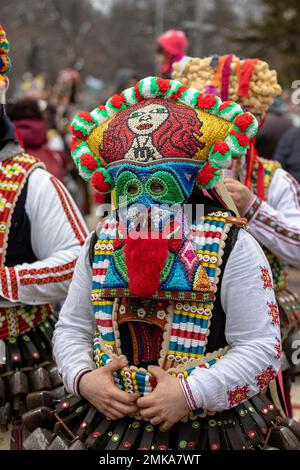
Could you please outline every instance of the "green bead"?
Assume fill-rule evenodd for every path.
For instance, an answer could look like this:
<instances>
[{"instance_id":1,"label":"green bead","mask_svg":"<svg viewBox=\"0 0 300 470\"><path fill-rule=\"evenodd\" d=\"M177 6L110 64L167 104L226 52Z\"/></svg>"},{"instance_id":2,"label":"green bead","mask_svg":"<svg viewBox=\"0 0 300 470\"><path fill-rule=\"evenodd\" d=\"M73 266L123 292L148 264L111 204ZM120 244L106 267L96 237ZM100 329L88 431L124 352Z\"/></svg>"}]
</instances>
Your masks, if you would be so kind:
<instances>
[{"instance_id":1,"label":"green bead","mask_svg":"<svg viewBox=\"0 0 300 470\"><path fill-rule=\"evenodd\" d=\"M213 419L211 419L208 421L208 425L211 427L215 427L217 425L217 421Z\"/></svg>"},{"instance_id":2,"label":"green bead","mask_svg":"<svg viewBox=\"0 0 300 470\"><path fill-rule=\"evenodd\" d=\"M152 432L153 430L154 429L152 425L147 425L145 428L146 432Z\"/></svg>"},{"instance_id":3,"label":"green bead","mask_svg":"<svg viewBox=\"0 0 300 470\"><path fill-rule=\"evenodd\" d=\"M138 429L140 427L140 423L138 421L134 421L131 426L132 426L133 429Z\"/></svg>"},{"instance_id":4,"label":"green bead","mask_svg":"<svg viewBox=\"0 0 300 470\"><path fill-rule=\"evenodd\" d=\"M195 429L197 429L201 426L200 425L199 421L194 421L192 423L192 427Z\"/></svg>"},{"instance_id":5,"label":"green bead","mask_svg":"<svg viewBox=\"0 0 300 470\"><path fill-rule=\"evenodd\" d=\"M186 448L187 444L187 441L183 440L179 442L179 448L182 449Z\"/></svg>"},{"instance_id":6,"label":"green bead","mask_svg":"<svg viewBox=\"0 0 300 470\"><path fill-rule=\"evenodd\" d=\"M75 411L75 413L79 414L82 410L84 408L82 406L78 407Z\"/></svg>"},{"instance_id":7,"label":"green bead","mask_svg":"<svg viewBox=\"0 0 300 470\"><path fill-rule=\"evenodd\" d=\"M241 409L240 411L239 409L239 415L242 416L242 417L246 415L246 414L245 410Z\"/></svg>"},{"instance_id":8,"label":"green bead","mask_svg":"<svg viewBox=\"0 0 300 470\"><path fill-rule=\"evenodd\" d=\"M23 338L23 339L25 342L29 342L30 340L29 336L25 335Z\"/></svg>"},{"instance_id":9,"label":"green bead","mask_svg":"<svg viewBox=\"0 0 300 470\"><path fill-rule=\"evenodd\" d=\"M13 344L17 341L16 340L15 338L9 338L8 342L9 340L9 343Z\"/></svg>"},{"instance_id":10,"label":"green bead","mask_svg":"<svg viewBox=\"0 0 300 470\"><path fill-rule=\"evenodd\" d=\"M120 435L118 434L113 434L111 438L112 441L114 442L118 442L120 439Z\"/></svg>"}]
</instances>

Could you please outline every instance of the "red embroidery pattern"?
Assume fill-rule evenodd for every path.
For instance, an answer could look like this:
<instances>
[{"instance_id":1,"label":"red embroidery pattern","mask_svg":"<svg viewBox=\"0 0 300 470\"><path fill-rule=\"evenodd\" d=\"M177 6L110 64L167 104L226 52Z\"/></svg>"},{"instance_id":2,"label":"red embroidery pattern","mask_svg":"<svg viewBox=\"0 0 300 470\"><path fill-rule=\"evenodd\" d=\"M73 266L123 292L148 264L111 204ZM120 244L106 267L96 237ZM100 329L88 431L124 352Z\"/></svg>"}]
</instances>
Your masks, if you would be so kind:
<instances>
[{"instance_id":1,"label":"red embroidery pattern","mask_svg":"<svg viewBox=\"0 0 300 470\"><path fill-rule=\"evenodd\" d=\"M63 208L66 215L76 237L82 246L83 245L87 234L85 230L79 220L72 203L68 195L63 187L55 177L51 177L50 179L57 192Z\"/></svg>"},{"instance_id":2,"label":"red embroidery pattern","mask_svg":"<svg viewBox=\"0 0 300 470\"><path fill-rule=\"evenodd\" d=\"M245 386L237 386L232 390L230 390L226 393L228 393L228 400L230 407L235 406L239 404L248 398L249 390L249 386L247 385L243 385Z\"/></svg>"},{"instance_id":3,"label":"red embroidery pattern","mask_svg":"<svg viewBox=\"0 0 300 470\"><path fill-rule=\"evenodd\" d=\"M271 289L273 288L272 281L268 268L266 266L262 266L260 267L261 273L261 278L263 282L263 285L264 289Z\"/></svg>"},{"instance_id":4,"label":"red embroidery pattern","mask_svg":"<svg viewBox=\"0 0 300 470\"><path fill-rule=\"evenodd\" d=\"M9 298L8 286L7 279L7 275L6 268L1 268L1 276L0 274L1 280L1 284L3 295L4 297Z\"/></svg>"},{"instance_id":5,"label":"red embroidery pattern","mask_svg":"<svg viewBox=\"0 0 300 470\"><path fill-rule=\"evenodd\" d=\"M12 268L8 268L9 273L10 277L11 285L12 299L16 301L17 299L18 301L18 288L17 277L16 273L15 268L11 267Z\"/></svg>"},{"instance_id":6,"label":"red embroidery pattern","mask_svg":"<svg viewBox=\"0 0 300 470\"><path fill-rule=\"evenodd\" d=\"M20 278L21 277L23 277L27 275L38 275L60 273L67 270L72 269L74 268L77 260L77 258L67 263L51 268L43 267L45 268L40 268L24 269L19 271Z\"/></svg>"},{"instance_id":7,"label":"red embroidery pattern","mask_svg":"<svg viewBox=\"0 0 300 470\"><path fill-rule=\"evenodd\" d=\"M271 317L271 321L273 325L279 325L279 312L277 304L274 302L268 302L268 313Z\"/></svg>"},{"instance_id":8,"label":"red embroidery pattern","mask_svg":"<svg viewBox=\"0 0 300 470\"><path fill-rule=\"evenodd\" d=\"M258 375L255 377L259 390L263 390L276 376L276 373L273 367L271 366L269 366Z\"/></svg>"},{"instance_id":9,"label":"red embroidery pattern","mask_svg":"<svg viewBox=\"0 0 300 470\"><path fill-rule=\"evenodd\" d=\"M72 278L73 274L73 271L61 276L53 276L41 278L25 278L21 279L21 285L28 285L33 284L40 285L52 283L63 282Z\"/></svg>"},{"instance_id":10,"label":"red embroidery pattern","mask_svg":"<svg viewBox=\"0 0 300 470\"><path fill-rule=\"evenodd\" d=\"M281 342L279 338L277 337L276 336L275 352L275 356L278 361L281 357Z\"/></svg>"}]
</instances>

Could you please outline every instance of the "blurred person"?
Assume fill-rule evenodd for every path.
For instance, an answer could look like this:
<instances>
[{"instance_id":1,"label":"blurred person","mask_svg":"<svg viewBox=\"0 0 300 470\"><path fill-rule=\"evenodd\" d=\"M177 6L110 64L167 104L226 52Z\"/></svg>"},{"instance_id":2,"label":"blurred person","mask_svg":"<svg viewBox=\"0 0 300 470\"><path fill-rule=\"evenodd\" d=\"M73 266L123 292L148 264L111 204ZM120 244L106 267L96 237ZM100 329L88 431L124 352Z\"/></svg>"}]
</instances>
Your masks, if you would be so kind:
<instances>
[{"instance_id":1,"label":"blurred person","mask_svg":"<svg viewBox=\"0 0 300 470\"><path fill-rule=\"evenodd\" d=\"M247 218L250 232L262 246L271 265L276 296L280 308L281 330L283 349L281 357L285 386L288 414L292 414L290 399L291 378L300 371L299 365L293 363L294 341L300 340L300 304L297 294L289 291L287 275L287 265L300 268L300 206L299 201L300 187L293 177L281 168L280 162L263 159L258 153L253 138L246 156L240 163L233 162L231 169L224 172L224 183L235 203L240 214ZM261 125L273 99L282 92L277 80L276 70L270 70L268 63L257 59L240 59L232 54L200 58L190 58L182 63L174 64L173 77L186 86L191 86L203 91L207 91L224 100L233 100L240 104L242 108L254 113Z\"/></svg>"},{"instance_id":2,"label":"blurred person","mask_svg":"<svg viewBox=\"0 0 300 470\"><path fill-rule=\"evenodd\" d=\"M275 150L281 138L287 130L293 127L293 122L289 115L281 97L275 97L267 113L263 124L259 130L256 141L256 147L259 155L261 155L268 159L280 161L278 158L274 157ZM283 165L284 170L286 169Z\"/></svg>"},{"instance_id":3,"label":"blurred person","mask_svg":"<svg viewBox=\"0 0 300 470\"><path fill-rule=\"evenodd\" d=\"M169 30L159 36L156 40L157 45L156 52L156 73L161 76L165 78L170 78L172 70L172 64L181 60L185 56L188 45L188 40L184 32L179 30Z\"/></svg>"},{"instance_id":4,"label":"blurred person","mask_svg":"<svg viewBox=\"0 0 300 470\"><path fill-rule=\"evenodd\" d=\"M5 104L5 97L8 84L7 74L11 68L8 54L9 46L4 30L0 25L0 199L1 224L0 243L0 415L1 422L0 437L0 447L22 450L24 425L21 420L22 414L35 403L45 404L44 400L52 400L65 395L57 369L52 360L52 351L51 340L56 319L53 304L64 302L69 287L76 261L87 234L85 223L75 204L61 182L45 170L45 165L35 157L26 153L17 137L15 127L6 113Z\"/></svg>"},{"instance_id":5,"label":"blurred person","mask_svg":"<svg viewBox=\"0 0 300 470\"><path fill-rule=\"evenodd\" d=\"M20 134L25 151L31 155L37 157L46 165L46 169L57 178L61 180L63 179L66 169L66 154L60 150L53 150L49 148L48 139L47 124L44 119L37 100L28 98L7 105L7 112Z\"/></svg>"},{"instance_id":6,"label":"blurred person","mask_svg":"<svg viewBox=\"0 0 300 470\"><path fill-rule=\"evenodd\" d=\"M274 159L281 163L283 169L290 173L300 184L300 127L296 127L290 129L285 132L279 141L274 154Z\"/></svg>"}]
</instances>

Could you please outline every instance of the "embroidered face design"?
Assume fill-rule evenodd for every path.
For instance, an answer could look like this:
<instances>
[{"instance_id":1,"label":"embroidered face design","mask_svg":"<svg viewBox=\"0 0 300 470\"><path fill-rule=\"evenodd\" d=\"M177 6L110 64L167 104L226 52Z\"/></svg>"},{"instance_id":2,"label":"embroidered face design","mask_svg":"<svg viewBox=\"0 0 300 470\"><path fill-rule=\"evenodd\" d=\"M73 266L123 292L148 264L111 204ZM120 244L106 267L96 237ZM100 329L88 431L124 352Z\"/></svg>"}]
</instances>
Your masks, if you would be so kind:
<instances>
[{"instance_id":1,"label":"embroidered face design","mask_svg":"<svg viewBox=\"0 0 300 470\"><path fill-rule=\"evenodd\" d=\"M155 131L168 119L169 113L167 108L162 105L150 104L131 113L127 121L128 127L134 134L139 135L151 135Z\"/></svg>"}]
</instances>

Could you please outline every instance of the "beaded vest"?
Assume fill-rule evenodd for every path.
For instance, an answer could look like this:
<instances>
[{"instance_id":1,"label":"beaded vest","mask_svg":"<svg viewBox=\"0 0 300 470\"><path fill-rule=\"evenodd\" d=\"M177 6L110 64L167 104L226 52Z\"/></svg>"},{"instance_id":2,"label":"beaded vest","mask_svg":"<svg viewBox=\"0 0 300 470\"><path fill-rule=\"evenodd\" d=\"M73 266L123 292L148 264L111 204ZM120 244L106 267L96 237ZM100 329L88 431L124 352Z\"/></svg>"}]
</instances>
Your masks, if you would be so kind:
<instances>
[{"instance_id":1,"label":"beaded vest","mask_svg":"<svg viewBox=\"0 0 300 470\"><path fill-rule=\"evenodd\" d=\"M275 292L281 290L287 287L287 265L282 261L275 255L268 250L267 248L263 247L263 249L270 265L272 272ZM265 197L267 197L269 188L271 184L274 175L277 169L281 168L281 164L279 162L265 159L259 156L260 161L263 163L264 175L264 183ZM256 193L258 165L258 164L255 160L252 175L252 188L254 193Z\"/></svg>"},{"instance_id":2,"label":"beaded vest","mask_svg":"<svg viewBox=\"0 0 300 470\"><path fill-rule=\"evenodd\" d=\"M150 299L133 299L130 293L122 249L114 249L114 220L107 220L98 237L94 248L93 271L93 281L91 297L95 315L97 328L94 340L94 359L98 367L105 365L113 355L122 355L122 348L119 325L124 322L133 323L139 322L159 325L163 331L162 341L157 363L171 374L180 378L189 375L195 367L209 367L222 357L226 351L226 347L207 354L206 350L217 289L226 239L231 226L226 220L230 213L215 212L201 218L197 224L191 228L190 237L176 253L170 252L164 268L161 272L160 290ZM150 392L156 385L155 379L143 368L132 365L116 372L115 381L121 389L128 391L137 391L142 395Z\"/></svg>"},{"instance_id":3,"label":"beaded vest","mask_svg":"<svg viewBox=\"0 0 300 470\"><path fill-rule=\"evenodd\" d=\"M45 166L36 158L23 153L0 162L0 268L1 282L3 293L8 296L10 293L13 299L16 295L17 283L14 269L5 267L8 241L10 233L12 218L15 207L28 178L32 171L39 167ZM11 339L28 330L45 319L52 311L50 305L36 306L21 306L4 308L0 308L0 340L8 338Z\"/></svg>"}]
</instances>

